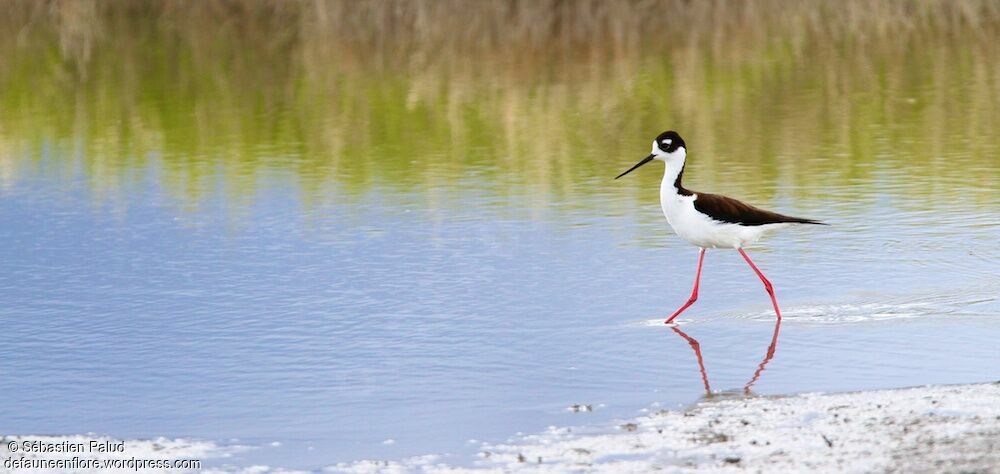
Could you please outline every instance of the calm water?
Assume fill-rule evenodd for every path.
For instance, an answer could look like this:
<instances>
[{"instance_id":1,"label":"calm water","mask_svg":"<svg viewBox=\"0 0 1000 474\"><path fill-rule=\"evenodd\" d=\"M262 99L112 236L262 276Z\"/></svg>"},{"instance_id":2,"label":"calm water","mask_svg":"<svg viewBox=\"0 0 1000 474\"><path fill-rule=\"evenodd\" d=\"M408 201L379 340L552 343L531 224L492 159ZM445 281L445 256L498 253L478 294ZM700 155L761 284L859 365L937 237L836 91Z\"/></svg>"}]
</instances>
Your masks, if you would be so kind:
<instances>
[{"instance_id":1,"label":"calm water","mask_svg":"<svg viewBox=\"0 0 1000 474\"><path fill-rule=\"evenodd\" d=\"M452 453L451 462L469 462L479 440L496 441L551 425L590 424L635 415L652 403L680 407L704 397L706 384L686 335L699 341L711 391L742 391L758 371L776 329L767 297L751 270L731 251L708 252L699 302L682 317L682 335L658 323L688 296L697 252L671 234L657 204L660 169L649 166L621 181L610 179L647 154L650 140L664 128L678 129L690 145L686 184L833 224L787 230L750 251L776 286L785 316L773 355L751 388L757 394L850 390L1000 379L1000 142L1000 73L992 40L890 45L865 55L752 56L735 62L671 51L650 51L595 64L582 59L505 68L486 62L484 74L447 65L395 72L361 64L305 66L263 52L260 66L211 67L193 60L168 69L156 58L186 55L165 37L145 38L158 54L94 52L85 78L69 79L35 64L32 43L43 49L55 43L41 32L0 68L0 284L2 432L14 434L100 433L122 438L183 436L263 446L231 461L311 468L362 458L395 458L424 453ZM593 413L572 413L572 404L592 404Z\"/></svg>"}]
</instances>

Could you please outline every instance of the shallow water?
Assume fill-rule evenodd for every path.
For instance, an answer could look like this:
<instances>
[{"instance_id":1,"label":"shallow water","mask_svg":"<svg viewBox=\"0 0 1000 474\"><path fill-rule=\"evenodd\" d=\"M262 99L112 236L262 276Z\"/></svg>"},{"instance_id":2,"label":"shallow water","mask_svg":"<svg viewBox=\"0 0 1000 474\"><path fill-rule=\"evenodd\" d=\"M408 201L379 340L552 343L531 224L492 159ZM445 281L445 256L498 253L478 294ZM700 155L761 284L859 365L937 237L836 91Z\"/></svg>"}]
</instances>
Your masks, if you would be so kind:
<instances>
[{"instance_id":1,"label":"shallow water","mask_svg":"<svg viewBox=\"0 0 1000 474\"><path fill-rule=\"evenodd\" d=\"M1000 122L999 72L944 47L904 61L892 55L821 58L833 72L884 66L884 75L854 74L855 84L818 87L825 73L801 58L789 58L787 67L748 59L749 73L652 53L617 60L619 68L576 77L569 63L558 80L540 73L484 78L447 70L398 77L361 69L344 72L335 94L314 83L288 100L280 90L310 72L295 70L264 84L265 107L242 95L191 97L169 79L114 79L114 60L97 56L90 77L100 77L95 90L42 75L48 99L5 88L0 137L0 317L3 323L0 432L24 434L99 433L121 438L180 436L263 446L226 462L313 468L361 458L395 458L424 453L452 453L457 464L472 459L478 440L497 441L552 425L590 424L633 415L650 406L682 407L711 392L751 390L759 394L851 390L996 380L1000 358L1000 145L992 124ZM610 179L646 154L650 139L663 128L678 128L690 146L687 186L734 195L769 208L831 223L785 230L749 251L776 286L785 316L771 358L766 358L775 328L769 302L757 278L733 251L708 251L699 301L681 317L680 333L659 323L689 295L697 251L672 235L655 201L660 170L651 165L619 181ZM237 92L262 85L220 73ZM698 340L705 377L689 341ZM592 405L593 412L572 412L573 404ZM939 70L976 72L942 77ZM678 74L708 70L694 80ZM239 123L225 134L220 123Z\"/></svg>"}]
</instances>

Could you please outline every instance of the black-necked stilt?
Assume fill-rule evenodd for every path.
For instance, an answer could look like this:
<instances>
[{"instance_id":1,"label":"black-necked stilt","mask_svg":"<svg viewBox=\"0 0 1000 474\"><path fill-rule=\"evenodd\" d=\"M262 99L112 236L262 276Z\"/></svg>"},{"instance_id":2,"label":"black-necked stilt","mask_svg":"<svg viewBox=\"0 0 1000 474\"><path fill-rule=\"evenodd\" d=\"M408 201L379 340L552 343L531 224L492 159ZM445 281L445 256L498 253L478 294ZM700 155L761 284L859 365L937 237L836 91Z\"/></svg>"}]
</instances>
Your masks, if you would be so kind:
<instances>
[{"instance_id":1,"label":"black-necked stilt","mask_svg":"<svg viewBox=\"0 0 1000 474\"><path fill-rule=\"evenodd\" d=\"M614 179L618 179L652 160L665 161L665 171L660 190L661 208L667 220L677 235L700 248L694 286L689 300L670 316L664 323L670 323L697 300L700 276L706 248L732 248L738 251L762 281L770 297L779 321L781 316L772 285L742 248L756 241L766 233L793 224L824 224L816 220L788 216L761 209L726 196L697 192L683 188L682 181L687 150L684 141L676 131L665 131L653 141L651 154Z\"/></svg>"}]
</instances>

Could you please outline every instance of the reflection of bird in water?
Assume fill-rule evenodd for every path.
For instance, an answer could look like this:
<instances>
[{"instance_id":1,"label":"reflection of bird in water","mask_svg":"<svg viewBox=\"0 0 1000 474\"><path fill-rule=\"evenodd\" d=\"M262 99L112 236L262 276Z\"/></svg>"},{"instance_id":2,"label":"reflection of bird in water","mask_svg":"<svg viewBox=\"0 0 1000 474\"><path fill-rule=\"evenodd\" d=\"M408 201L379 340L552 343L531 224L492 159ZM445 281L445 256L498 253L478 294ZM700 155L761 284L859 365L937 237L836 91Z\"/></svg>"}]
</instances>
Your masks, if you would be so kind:
<instances>
[{"instance_id":1,"label":"reflection of bird in water","mask_svg":"<svg viewBox=\"0 0 1000 474\"><path fill-rule=\"evenodd\" d=\"M781 321L779 318L775 324L773 335L765 356L754 373L752 377L744 386L743 391L743 395L752 395L752 387L759 379L767 364L771 361L774 356L780 329ZM676 327L671 327L673 331L688 342L695 354L704 386L707 398L711 398L715 395L711 390L709 381L702 356L699 342Z\"/></svg>"},{"instance_id":2,"label":"reflection of bird in water","mask_svg":"<svg viewBox=\"0 0 1000 474\"><path fill-rule=\"evenodd\" d=\"M684 140L675 131L665 131L653 141L651 154L630 169L620 174L617 179L653 160L665 161L665 173L660 186L660 198L663 214L677 235L700 249L694 285L689 300L664 321L668 324L697 300L700 276L706 248L723 248L736 249L762 281L771 300L778 320L781 315L771 283L742 248L756 241L768 232L786 227L792 224L823 224L815 220L788 216L758 208L726 196L697 192L684 188L682 181L686 158L686 148Z\"/></svg>"}]
</instances>

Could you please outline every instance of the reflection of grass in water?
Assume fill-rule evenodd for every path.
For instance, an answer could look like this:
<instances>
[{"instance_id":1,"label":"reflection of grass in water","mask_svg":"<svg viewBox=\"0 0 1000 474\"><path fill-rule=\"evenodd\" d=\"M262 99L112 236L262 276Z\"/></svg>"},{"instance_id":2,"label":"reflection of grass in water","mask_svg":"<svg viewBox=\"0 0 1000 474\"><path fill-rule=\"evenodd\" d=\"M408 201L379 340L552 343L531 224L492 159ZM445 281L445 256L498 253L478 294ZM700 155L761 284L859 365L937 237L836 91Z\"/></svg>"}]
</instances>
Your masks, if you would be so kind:
<instances>
[{"instance_id":1,"label":"reflection of grass in water","mask_svg":"<svg viewBox=\"0 0 1000 474\"><path fill-rule=\"evenodd\" d=\"M595 2L484 2L458 8L454 2L206 3L11 3L0 25L0 179L14 180L50 147L60 169L45 172L71 174L79 162L97 191L113 196L153 164L162 168L167 187L194 204L219 187L240 203L258 187L256 178L263 169L293 170L308 199L321 199L329 182L352 194L380 185L426 194L433 205L448 205L437 194L471 171L479 172L499 194L518 184L541 206L555 198L591 194L646 151L646 141L666 126L683 131L692 147L691 185L759 199L790 193L803 198L827 189L864 203L879 183L924 208L928 197L962 193L974 201L993 202L998 179L998 49L1000 9L994 2L801 2L641 2L634 4ZM636 195L656 178L649 172L622 185Z\"/></svg>"}]
</instances>

